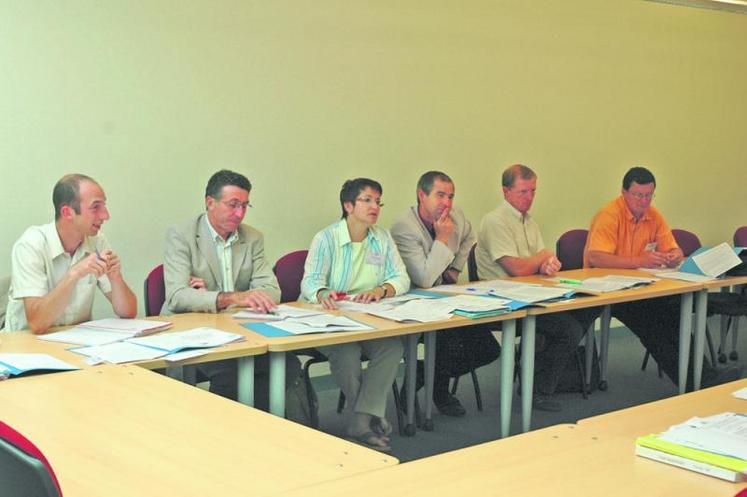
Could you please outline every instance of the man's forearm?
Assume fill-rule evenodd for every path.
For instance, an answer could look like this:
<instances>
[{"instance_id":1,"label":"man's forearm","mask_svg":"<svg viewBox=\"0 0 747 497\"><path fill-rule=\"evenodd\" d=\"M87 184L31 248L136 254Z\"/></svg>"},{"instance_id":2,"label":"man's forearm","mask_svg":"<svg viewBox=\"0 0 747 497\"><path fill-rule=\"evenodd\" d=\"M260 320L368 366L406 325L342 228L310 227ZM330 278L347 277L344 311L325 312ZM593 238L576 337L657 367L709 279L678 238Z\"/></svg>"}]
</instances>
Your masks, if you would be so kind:
<instances>
[{"instance_id":1,"label":"man's forearm","mask_svg":"<svg viewBox=\"0 0 747 497\"><path fill-rule=\"evenodd\" d=\"M588 258L591 267L602 268L634 269L644 266L638 257L625 257L598 251L589 251Z\"/></svg>"},{"instance_id":2,"label":"man's forearm","mask_svg":"<svg viewBox=\"0 0 747 497\"><path fill-rule=\"evenodd\" d=\"M137 298L121 276L119 278L115 277L110 277L110 281L112 286L111 301L114 312L121 318L134 318L137 314Z\"/></svg>"},{"instance_id":3,"label":"man's forearm","mask_svg":"<svg viewBox=\"0 0 747 497\"><path fill-rule=\"evenodd\" d=\"M55 288L46 295L42 297L29 297L24 299L24 306L29 329L36 334L43 334L48 330L65 310L69 304L74 289L78 280L68 273L58 284Z\"/></svg>"}]
</instances>

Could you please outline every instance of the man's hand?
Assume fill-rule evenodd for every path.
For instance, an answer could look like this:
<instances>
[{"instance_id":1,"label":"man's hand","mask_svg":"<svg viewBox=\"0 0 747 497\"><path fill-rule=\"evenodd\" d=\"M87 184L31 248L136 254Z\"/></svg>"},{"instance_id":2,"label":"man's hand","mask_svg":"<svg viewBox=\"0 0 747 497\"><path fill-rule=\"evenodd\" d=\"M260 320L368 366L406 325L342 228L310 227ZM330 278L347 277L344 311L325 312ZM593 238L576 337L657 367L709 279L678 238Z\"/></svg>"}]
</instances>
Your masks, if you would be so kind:
<instances>
[{"instance_id":1,"label":"man's hand","mask_svg":"<svg viewBox=\"0 0 747 497\"><path fill-rule=\"evenodd\" d=\"M106 264L106 273L109 277L114 279L118 279L122 277L121 272L121 263L119 258L117 254L111 250L107 250L100 254L102 259Z\"/></svg>"},{"instance_id":2,"label":"man's hand","mask_svg":"<svg viewBox=\"0 0 747 497\"><path fill-rule=\"evenodd\" d=\"M434 221L435 239L447 245L448 241L454 230L454 224L449 215L450 213L450 209L445 209L437 220Z\"/></svg>"},{"instance_id":3,"label":"man's hand","mask_svg":"<svg viewBox=\"0 0 747 497\"><path fill-rule=\"evenodd\" d=\"M249 290L251 291L240 292L238 293L237 304L248 308L256 312L265 313L269 312L275 309L276 305L272 299L270 298L268 294L261 290Z\"/></svg>"},{"instance_id":4,"label":"man's hand","mask_svg":"<svg viewBox=\"0 0 747 497\"><path fill-rule=\"evenodd\" d=\"M671 268L677 266L681 262L684 257L684 255L681 249L675 248L666 253L666 257L667 261L666 265Z\"/></svg>"},{"instance_id":5,"label":"man's hand","mask_svg":"<svg viewBox=\"0 0 747 497\"><path fill-rule=\"evenodd\" d=\"M561 263L555 255L550 255L540 264L539 273L551 276L558 272L561 269L562 265Z\"/></svg>"},{"instance_id":6,"label":"man's hand","mask_svg":"<svg viewBox=\"0 0 747 497\"><path fill-rule=\"evenodd\" d=\"M668 265L669 261L668 262L667 254L661 252L652 251L648 252L644 252L640 257L642 263L640 267L651 268L660 268Z\"/></svg>"},{"instance_id":7,"label":"man's hand","mask_svg":"<svg viewBox=\"0 0 747 497\"><path fill-rule=\"evenodd\" d=\"M95 252L82 259L70 268L70 275L74 277L76 281L88 275L94 275L95 278L98 278L107 272L107 263L104 259L99 257Z\"/></svg>"},{"instance_id":8,"label":"man's hand","mask_svg":"<svg viewBox=\"0 0 747 497\"><path fill-rule=\"evenodd\" d=\"M204 279L193 276L190 276L190 279L188 285L191 288L200 290L204 290L206 289L206 285Z\"/></svg>"}]
</instances>

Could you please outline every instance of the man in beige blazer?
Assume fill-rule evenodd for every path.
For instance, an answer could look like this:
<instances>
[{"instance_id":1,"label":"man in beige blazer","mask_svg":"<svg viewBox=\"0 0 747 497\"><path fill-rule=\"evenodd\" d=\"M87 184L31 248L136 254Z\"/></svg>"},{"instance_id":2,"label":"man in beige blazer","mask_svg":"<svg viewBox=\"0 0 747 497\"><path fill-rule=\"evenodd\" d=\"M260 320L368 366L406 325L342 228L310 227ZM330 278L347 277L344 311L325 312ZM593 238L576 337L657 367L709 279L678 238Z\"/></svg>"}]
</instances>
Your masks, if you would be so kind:
<instances>
[{"instance_id":1,"label":"man in beige blazer","mask_svg":"<svg viewBox=\"0 0 747 497\"><path fill-rule=\"evenodd\" d=\"M205 312L219 312L231 306L246 307L259 312L272 311L281 297L279 285L264 255L263 236L259 231L242 223L248 208L251 184L245 176L228 170L221 170L214 174L208 182L205 194L206 212L180 225L168 228L164 258L164 272L166 296L166 313ZM237 369L235 360L224 360L201 365L197 369L210 380L210 392L232 399L237 399ZM266 356L259 356L255 364L255 400L258 407L266 407L268 400L267 376L268 361ZM289 353L286 362L287 385L294 385L299 376L300 364L295 355Z\"/></svg>"}]
</instances>

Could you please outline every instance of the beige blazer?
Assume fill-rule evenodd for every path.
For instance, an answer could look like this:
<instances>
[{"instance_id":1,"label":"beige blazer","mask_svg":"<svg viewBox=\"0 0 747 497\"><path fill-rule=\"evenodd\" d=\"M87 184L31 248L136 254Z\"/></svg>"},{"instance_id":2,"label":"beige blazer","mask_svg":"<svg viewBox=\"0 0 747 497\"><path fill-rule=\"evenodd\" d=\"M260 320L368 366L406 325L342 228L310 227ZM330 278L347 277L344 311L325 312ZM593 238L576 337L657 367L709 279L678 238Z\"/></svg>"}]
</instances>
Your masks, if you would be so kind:
<instances>
[{"instance_id":1,"label":"beige blazer","mask_svg":"<svg viewBox=\"0 0 747 497\"><path fill-rule=\"evenodd\" d=\"M217 312L216 301L220 290L221 274L214 244L203 213L183 224L171 227L167 230L164 258L164 272L166 300L162 314L193 312ZM232 259L234 286L236 292L262 288L277 303L280 298L279 286L270 266L265 259L263 237L260 232L243 223L238 229L238 239L232 247ZM198 290L189 287L190 275L204 279L206 290Z\"/></svg>"}]
</instances>

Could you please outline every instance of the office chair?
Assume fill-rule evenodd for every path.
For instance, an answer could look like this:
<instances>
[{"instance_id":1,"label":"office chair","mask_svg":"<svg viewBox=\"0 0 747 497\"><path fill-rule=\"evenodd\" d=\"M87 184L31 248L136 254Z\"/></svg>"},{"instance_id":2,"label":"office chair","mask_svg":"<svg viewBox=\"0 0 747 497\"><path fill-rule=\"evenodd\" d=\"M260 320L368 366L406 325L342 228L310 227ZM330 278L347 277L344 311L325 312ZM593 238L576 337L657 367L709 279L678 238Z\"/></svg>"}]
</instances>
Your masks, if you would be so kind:
<instances>
[{"instance_id":1,"label":"office chair","mask_svg":"<svg viewBox=\"0 0 747 497\"><path fill-rule=\"evenodd\" d=\"M159 316L165 300L165 294L164 271L162 264L155 267L147 276L144 283L144 298L145 316Z\"/></svg>"},{"instance_id":2,"label":"office chair","mask_svg":"<svg viewBox=\"0 0 747 497\"><path fill-rule=\"evenodd\" d=\"M0 278L0 330L2 330L4 326L5 320L5 315L7 308L11 278L9 276Z\"/></svg>"},{"instance_id":3,"label":"office chair","mask_svg":"<svg viewBox=\"0 0 747 497\"><path fill-rule=\"evenodd\" d=\"M473 244L469 252L467 261L468 275L469 281L478 281L477 265L475 256L476 244ZM472 379L476 402L476 404L478 411L483 411L483 406L480 386L476 373L476 369L470 370L470 375ZM457 376L453 378L453 382L451 386L450 392L453 396L457 390L459 382L459 377Z\"/></svg>"},{"instance_id":4,"label":"office chair","mask_svg":"<svg viewBox=\"0 0 747 497\"><path fill-rule=\"evenodd\" d=\"M714 314L721 314L720 346L718 352L719 362L725 363L727 361L726 346L726 342L730 329L732 329L731 351L727 357L731 360L738 360L738 354L736 350L740 317L747 315L747 287L743 286L734 293L719 293L712 296L714 302L711 306L711 298L709 298L709 311L712 309ZM747 226L742 226L735 231L733 238L734 247L747 247Z\"/></svg>"},{"instance_id":5,"label":"office chair","mask_svg":"<svg viewBox=\"0 0 747 497\"><path fill-rule=\"evenodd\" d=\"M701 243L698 236L691 231L680 229L672 229L672 234L677 244L683 252L684 257L689 256L701 247ZM716 356L711 335L706 324L706 337L712 364L716 365ZM716 313L714 305L717 307L720 304L714 304L713 298L724 300L716 295L709 296L708 309L708 315ZM650 354L647 350L642 363L641 370L645 370L650 356ZM658 375L662 378L662 372L660 367L658 367Z\"/></svg>"},{"instance_id":6,"label":"office chair","mask_svg":"<svg viewBox=\"0 0 747 497\"><path fill-rule=\"evenodd\" d=\"M561 270L583 269L583 254L589 231L585 229L571 229L562 234L556 242L556 256L561 263ZM596 347L594 329L594 322L586 332L585 357L584 367L578 367L582 375L583 397L587 399L587 394L591 389L589 384L593 359L593 354ZM609 342L607 334L609 327L602 326L602 343L605 348ZM606 371L607 354L605 349L604 353L600 353L600 366L602 370ZM607 380L600 380L597 387L601 390L607 390ZM580 354L577 349L576 361L581 362Z\"/></svg>"},{"instance_id":7,"label":"office chair","mask_svg":"<svg viewBox=\"0 0 747 497\"><path fill-rule=\"evenodd\" d=\"M284 255L274 264L273 271L277 278L281 291L281 302L288 302L297 301L300 295L300 286L304 271L304 266L309 250L298 250ZM311 357L304 364L302 370L303 379L306 385L307 397L312 426L318 429L319 423L317 402L310 377L309 369L311 365L329 361L324 355L315 349L310 348L296 351L296 355L305 355ZM404 422L401 409L399 391L395 380L393 387L395 407L400 435L404 434ZM337 412L341 412L345 404L345 395L340 390Z\"/></svg>"},{"instance_id":8,"label":"office chair","mask_svg":"<svg viewBox=\"0 0 747 497\"><path fill-rule=\"evenodd\" d=\"M62 497L62 492L57 478L48 461L37 447L29 440L10 426L0 420L0 487L2 494L15 497Z\"/></svg>"}]
</instances>

